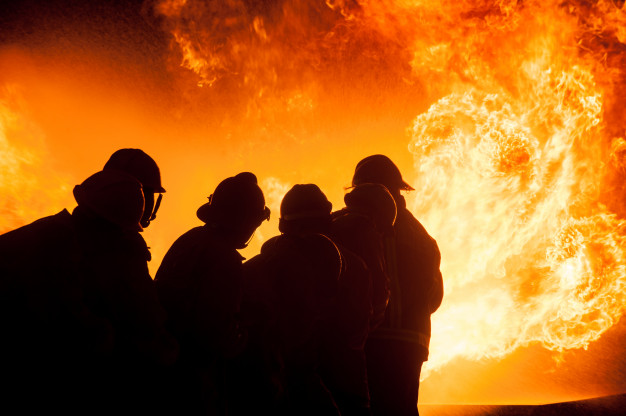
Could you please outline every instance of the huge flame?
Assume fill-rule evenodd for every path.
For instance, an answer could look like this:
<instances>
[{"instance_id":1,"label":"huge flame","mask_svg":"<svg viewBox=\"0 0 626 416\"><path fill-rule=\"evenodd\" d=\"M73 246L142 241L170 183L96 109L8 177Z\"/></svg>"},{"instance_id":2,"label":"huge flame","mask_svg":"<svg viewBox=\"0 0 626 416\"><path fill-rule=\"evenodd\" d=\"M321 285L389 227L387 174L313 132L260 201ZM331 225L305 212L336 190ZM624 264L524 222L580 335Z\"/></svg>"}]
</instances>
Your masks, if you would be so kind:
<instances>
[{"instance_id":1,"label":"huge flame","mask_svg":"<svg viewBox=\"0 0 626 416\"><path fill-rule=\"evenodd\" d=\"M621 317L625 303L626 222L608 208L603 188L608 181L611 141L617 146L623 141L606 136L624 125L606 125L613 110L606 98L606 87L622 78L621 67L613 68L606 61L607 54L616 52L611 49L587 51L580 46L591 37L605 36L610 47L623 41L623 28L614 32L615 17L625 18L616 5L606 1L581 10L576 4L562 5L524 3L496 9L495 23L484 18L460 20L459 26L488 25L490 29L476 38L469 36L456 45L444 42L442 47L453 61L462 61L463 82L453 82L452 91L415 119L410 150L415 156L417 194L413 208L439 238L444 260L442 266L448 289L446 304L434 318L433 357L432 370L459 355L471 358L500 357L523 345L536 342L555 350L586 348ZM414 62L420 69L424 66L419 55ZM595 25L587 26L584 17Z\"/></svg>"},{"instance_id":2,"label":"huge flame","mask_svg":"<svg viewBox=\"0 0 626 416\"><path fill-rule=\"evenodd\" d=\"M431 359L426 374L461 356L473 359L504 356L520 346L538 343L555 350L587 347L620 318L625 304L626 228L616 197L606 190L622 163L613 150L624 149L622 107L617 100L623 90L626 16L622 2L502 1L461 2L405 1L349 1L303 2L287 0L269 3L244 1L212 2L165 0L156 9L168 18L169 26L183 54L182 65L198 73L200 86L232 82L252 91L252 101L274 94L289 102L304 91L319 93L322 84L350 69L355 82L374 88L400 88L418 83L434 103L413 121L409 151L414 155L415 172L407 173L417 191L411 197L413 211L439 241L447 295L442 309L434 315ZM414 107L418 110L421 97L416 97ZM317 102L315 93L306 102Z\"/></svg>"},{"instance_id":3,"label":"huge flame","mask_svg":"<svg viewBox=\"0 0 626 416\"><path fill-rule=\"evenodd\" d=\"M220 180L244 169L256 173L272 210L272 222L263 224L245 255L254 255L263 241L275 233L280 200L292 183L317 182L338 209L357 160L372 153L388 153L416 190L407 196L410 209L439 242L446 293L442 307L433 316L432 356L423 370L422 400L445 382L429 390L428 382L469 363L510 359L526 347L559 352L591 348L601 342L624 314L626 265L626 11L623 0L479 0L276 0L145 0L142 16L138 10L84 4L67 11L71 25L52 2L42 20L49 36L16 21L11 37L0 45L0 149L1 232L71 205L71 181L53 174L60 170L81 179L100 168L113 149L140 146L159 161L167 194L157 220L145 233L154 255L152 272L175 237L198 223L193 213ZM28 23L36 12L16 3L15 10L24 9ZM94 9L112 16L87 17ZM60 159L64 169L47 160Z\"/></svg>"}]
</instances>

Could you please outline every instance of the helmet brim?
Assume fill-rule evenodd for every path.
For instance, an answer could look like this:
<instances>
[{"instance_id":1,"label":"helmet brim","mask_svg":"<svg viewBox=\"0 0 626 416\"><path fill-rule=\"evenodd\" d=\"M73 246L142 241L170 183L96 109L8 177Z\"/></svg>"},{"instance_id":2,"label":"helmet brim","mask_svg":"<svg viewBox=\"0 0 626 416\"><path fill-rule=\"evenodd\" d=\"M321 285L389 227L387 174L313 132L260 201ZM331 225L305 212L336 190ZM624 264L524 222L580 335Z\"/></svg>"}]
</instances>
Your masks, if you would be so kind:
<instances>
[{"instance_id":1,"label":"helmet brim","mask_svg":"<svg viewBox=\"0 0 626 416\"><path fill-rule=\"evenodd\" d=\"M403 179L400 188L402 190L411 191L416 190L405 181Z\"/></svg>"}]
</instances>

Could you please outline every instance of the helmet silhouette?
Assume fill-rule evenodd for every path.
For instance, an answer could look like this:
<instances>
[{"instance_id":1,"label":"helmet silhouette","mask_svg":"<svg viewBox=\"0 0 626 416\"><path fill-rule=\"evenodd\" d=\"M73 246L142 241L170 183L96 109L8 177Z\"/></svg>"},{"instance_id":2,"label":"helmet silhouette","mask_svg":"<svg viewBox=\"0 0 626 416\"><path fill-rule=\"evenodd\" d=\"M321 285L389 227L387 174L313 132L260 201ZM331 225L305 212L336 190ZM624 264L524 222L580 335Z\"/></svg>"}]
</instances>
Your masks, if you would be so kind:
<instances>
[{"instance_id":1,"label":"helmet silhouette","mask_svg":"<svg viewBox=\"0 0 626 416\"><path fill-rule=\"evenodd\" d=\"M281 203L281 219L287 221L298 219L307 218L324 217L330 215L332 208L332 204L316 184L296 184L286 193Z\"/></svg>"},{"instance_id":2,"label":"helmet silhouette","mask_svg":"<svg viewBox=\"0 0 626 416\"><path fill-rule=\"evenodd\" d=\"M141 183L144 188L148 188L156 193L164 193L166 189L162 188L160 171L158 166L154 160L150 156L140 149L128 148L124 148L114 152L104 166L103 170L114 169L122 171L134 177Z\"/></svg>"},{"instance_id":3,"label":"helmet silhouette","mask_svg":"<svg viewBox=\"0 0 626 416\"><path fill-rule=\"evenodd\" d=\"M209 198L209 202L201 207L197 210L197 217L205 223L216 223L224 225L239 222L248 222L254 224L256 228L265 220L269 220L270 214L269 208L265 206L265 201L263 193L257 183L257 179L255 175L249 172L242 172L235 176L223 180L216 188L214 192Z\"/></svg>"},{"instance_id":4,"label":"helmet silhouette","mask_svg":"<svg viewBox=\"0 0 626 416\"><path fill-rule=\"evenodd\" d=\"M364 183L354 187L351 191L344 196L344 200L348 208L364 213L373 219L379 229L386 230L394 226L397 213L397 209L395 201L388 189L383 185L375 183Z\"/></svg>"},{"instance_id":5,"label":"helmet silhouette","mask_svg":"<svg viewBox=\"0 0 626 416\"><path fill-rule=\"evenodd\" d=\"M143 217L141 219L140 223L145 229L155 218L161 204L164 189L161 184L161 180L160 171L155 161L141 149L125 148L114 152L104 166L103 170L116 170L124 172L132 176L138 180L143 187L145 204ZM160 193L155 203L154 193Z\"/></svg>"},{"instance_id":6,"label":"helmet silhouette","mask_svg":"<svg viewBox=\"0 0 626 416\"><path fill-rule=\"evenodd\" d=\"M144 209L144 198L141 184L133 177L123 172L115 170L103 170L92 175L79 185L75 186L73 192L75 199L79 206L85 208L99 216L124 229L134 231L142 231L140 223Z\"/></svg>"},{"instance_id":7,"label":"helmet silhouette","mask_svg":"<svg viewBox=\"0 0 626 416\"><path fill-rule=\"evenodd\" d=\"M384 185L391 193L401 190L415 190L408 183L404 181L398 167L387 156L378 154L363 158L356 166L352 182L354 186L365 183L376 183Z\"/></svg>"},{"instance_id":8,"label":"helmet silhouette","mask_svg":"<svg viewBox=\"0 0 626 416\"><path fill-rule=\"evenodd\" d=\"M329 226L331 219L332 204L316 184L296 184L286 193L281 203L281 216L279 222L279 230L282 232L297 232L306 223L305 228L317 228L317 232L321 232L324 227Z\"/></svg>"}]
</instances>

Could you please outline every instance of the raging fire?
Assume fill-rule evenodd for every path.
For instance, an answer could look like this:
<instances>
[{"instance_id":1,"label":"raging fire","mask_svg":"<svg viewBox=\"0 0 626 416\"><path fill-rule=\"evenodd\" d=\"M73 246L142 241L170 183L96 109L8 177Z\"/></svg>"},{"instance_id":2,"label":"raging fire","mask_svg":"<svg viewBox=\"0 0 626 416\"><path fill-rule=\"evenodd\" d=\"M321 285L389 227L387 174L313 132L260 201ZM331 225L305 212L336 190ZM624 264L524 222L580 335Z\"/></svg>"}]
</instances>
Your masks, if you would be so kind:
<instances>
[{"instance_id":1,"label":"raging fire","mask_svg":"<svg viewBox=\"0 0 626 416\"><path fill-rule=\"evenodd\" d=\"M623 1L489 1L473 2L377 1L327 1L325 10L319 2L278 1L270 4L240 0L203 6L203 2L165 0L158 5L184 55L182 65L198 73L202 85L214 85L234 79L250 91L253 101L272 93L287 100L307 82L307 91L317 91L339 67L354 69L355 82L366 82L373 89L418 84L432 103L426 112L417 111L421 97L415 97L416 117L410 130L409 150L414 157L412 208L440 244L447 293L442 309L434 315L432 353L428 368L434 371L459 356L475 359L504 356L519 347L535 342L554 350L585 348L620 319L625 307L626 227L619 195L608 191L623 174L612 150L623 148L624 121L623 108L626 11ZM379 73L370 78L362 72Z\"/></svg>"},{"instance_id":2,"label":"raging fire","mask_svg":"<svg viewBox=\"0 0 626 416\"><path fill-rule=\"evenodd\" d=\"M146 233L155 254L152 270L173 239L195 224L194 212L220 179L246 169L257 173L272 209L273 222L258 232L250 250L257 250L263 240L275 234L280 200L291 183L317 182L339 209L343 185L348 185L355 162L370 153L388 153L416 190L408 195L409 207L438 241L446 291L442 308L434 315L430 359L422 375L427 378L457 359L477 360L508 357L522 346L539 345L554 351L586 348L620 320L626 304L626 63L626 8L623 0L483 0L479 1L373 0L300 0L254 1L149 0L151 15L171 37L171 58L176 67L167 74L152 74L119 62L103 73L117 44L92 51L83 66L64 76L84 52L77 47L65 65L53 66L58 89L33 69L33 82L11 55L0 58L3 85L11 76L43 93L28 95L49 118L41 124L8 89L0 95L0 156L1 232L71 205L71 181L52 174L60 169L47 162L46 141L59 140L67 161L81 160L81 169L64 168L80 177L100 167L115 147L143 147L159 161L168 191L158 220ZM130 96L141 78L150 88L140 100ZM100 146L72 150L72 144L89 136ZM63 42L52 59L61 60L67 46ZM167 92L159 91L158 84L174 78ZM110 79L111 74L125 78L121 88Z\"/></svg>"}]
</instances>

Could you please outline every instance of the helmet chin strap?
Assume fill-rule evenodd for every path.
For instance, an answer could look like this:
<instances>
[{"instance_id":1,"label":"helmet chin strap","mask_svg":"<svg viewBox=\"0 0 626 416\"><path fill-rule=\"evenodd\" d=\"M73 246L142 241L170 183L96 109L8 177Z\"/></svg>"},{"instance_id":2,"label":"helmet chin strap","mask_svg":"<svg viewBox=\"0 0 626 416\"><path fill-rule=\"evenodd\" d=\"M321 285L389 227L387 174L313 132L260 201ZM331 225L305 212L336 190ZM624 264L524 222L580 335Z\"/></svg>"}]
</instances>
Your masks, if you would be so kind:
<instances>
[{"instance_id":1,"label":"helmet chin strap","mask_svg":"<svg viewBox=\"0 0 626 416\"><path fill-rule=\"evenodd\" d=\"M157 211L159 210L161 203L163 195L164 194L160 193L155 203L155 205L152 213L148 220L149 222L153 221L156 217Z\"/></svg>"},{"instance_id":2,"label":"helmet chin strap","mask_svg":"<svg viewBox=\"0 0 626 416\"><path fill-rule=\"evenodd\" d=\"M164 194L160 193L154 205L154 207L150 216L144 220L140 221L143 228L147 227L153 220L155 220L157 212L158 211L161 204L162 199L163 195Z\"/></svg>"},{"instance_id":3,"label":"helmet chin strap","mask_svg":"<svg viewBox=\"0 0 626 416\"><path fill-rule=\"evenodd\" d=\"M239 249L243 249L247 247L248 247L254 236L258 227L259 227L262 222L260 222L254 226L254 228L247 241L242 245L236 248ZM261 220L264 221L266 220Z\"/></svg>"},{"instance_id":4,"label":"helmet chin strap","mask_svg":"<svg viewBox=\"0 0 626 416\"><path fill-rule=\"evenodd\" d=\"M245 248L249 245L253 238L255 234L257 229L263 222L264 221L269 221L270 219L270 213L271 215L270 209L266 206L265 206L262 213L261 218L261 219L256 226L253 231L249 238L243 246L238 249L242 249Z\"/></svg>"},{"instance_id":5,"label":"helmet chin strap","mask_svg":"<svg viewBox=\"0 0 626 416\"><path fill-rule=\"evenodd\" d=\"M253 238L255 234L256 230L251 234L251 235L247 241L246 241L244 245L238 248L239 249L243 249L247 247L249 245Z\"/></svg>"}]
</instances>

